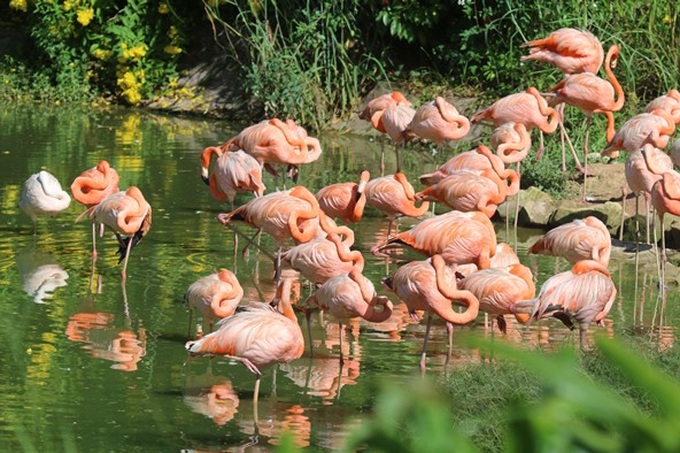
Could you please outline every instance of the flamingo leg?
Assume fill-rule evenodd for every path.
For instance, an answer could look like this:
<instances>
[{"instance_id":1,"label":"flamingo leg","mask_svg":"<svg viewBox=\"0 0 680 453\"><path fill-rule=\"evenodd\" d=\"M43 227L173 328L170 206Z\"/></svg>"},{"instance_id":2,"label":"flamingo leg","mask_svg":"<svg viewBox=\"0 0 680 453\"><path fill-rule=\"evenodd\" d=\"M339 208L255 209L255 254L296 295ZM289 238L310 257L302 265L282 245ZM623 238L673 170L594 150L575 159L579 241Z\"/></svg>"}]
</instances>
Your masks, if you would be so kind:
<instances>
[{"instance_id":1,"label":"flamingo leg","mask_svg":"<svg viewBox=\"0 0 680 453\"><path fill-rule=\"evenodd\" d=\"M338 323L339 331L339 342L340 346L339 359L340 365L341 367L344 363L343 357L342 340L342 334L343 328L341 323Z\"/></svg>"},{"instance_id":2,"label":"flamingo leg","mask_svg":"<svg viewBox=\"0 0 680 453\"><path fill-rule=\"evenodd\" d=\"M423 349L421 355L420 363L419 364L421 372L425 373L426 367L426 354L428 343L429 337L432 321L432 314L428 311L428 317L427 321L424 341L423 345Z\"/></svg>"},{"instance_id":3,"label":"flamingo leg","mask_svg":"<svg viewBox=\"0 0 680 453\"><path fill-rule=\"evenodd\" d=\"M447 366L450 362L452 354L453 338L454 331L454 327L452 323L448 322L445 323L447 324L445 324L448 336L447 358L445 363Z\"/></svg>"},{"instance_id":4,"label":"flamingo leg","mask_svg":"<svg viewBox=\"0 0 680 453\"><path fill-rule=\"evenodd\" d=\"M313 349L312 338L311 317L311 310L306 308L305 313L305 317L307 326L308 338L310 350L310 358L313 358Z\"/></svg>"},{"instance_id":5,"label":"flamingo leg","mask_svg":"<svg viewBox=\"0 0 680 453\"><path fill-rule=\"evenodd\" d=\"M253 413L254 423L257 428L259 422L258 419L258 406L259 392L261 376L260 374L256 374L255 386L254 386L253 409Z\"/></svg>"},{"instance_id":6,"label":"flamingo leg","mask_svg":"<svg viewBox=\"0 0 680 453\"><path fill-rule=\"evenodd\" d=\"M626 204L627 192L625 184L621 189L622 189L622 210L620 226L619 237L619 241L623 241L624 231L625 216L626 208Z\"/></svg>"},{"instance_id":7,"label":"flamingo leg","mask_svg":"<svg viewBox=\"0 0 680 453\"><path fill-rule=\"evenodd\" d=\"M397 173L400 172L400 165L399 152L399 148L398 144L395 144L395 148L396 164L396 171Z\"/></svg>"},{"instance_id":8,"label":"flamingo leg","mask_svg":"<svg viewBox=\"0 0 680 453\"><path fill-rule=\"evenodd\" d=\"M132 237L130 237L128 242L127 247L125 254L124 263L122 271L122 281L125 282L126 280L126 271L127 265L131 250L133 242L134 242Z\"/></svg>"},{"instance_id":9,"label":"flamingo leg","mask_svg":"<svg viewBox=\"0 0 680 453\"><path fill-rule=\"evenodd\" d=\"M588 160L589 146L589 131L592 119L592 115L587 115L586 126L586 130L584 144L584 169L583 173L584 177L583 184L583 200L586 201L587 185L588 170L588 166L587 162Z\"/></svg>"},{"instance_id":10,"label":"flamingo leg","mask_svg":"<svg viewBox=\"0 0 680 453\"><path fill-rule=\"evenodd\" d=\"M516 195L515 211L514 222L514 229L515 235L517 234L518 222L518 217L520 206L520 198L521 191L517 191L519 192ZM520 169L521 165L521 161L518 161L516 165L516 169L517 173L521 181L521 174Z\"/></svg>"},{"instance_id":11,"label":"flamingo leg","mask_svg":"<svg viewBox=\"0 0 680 453\"><path fill-rule=\"evenodd\" d=\"M97 257L96 240L97 230L96 226L96 222L92 222L92 261L96 263Z\"/></svg>"},{"instance_id":12,"label":"flamingo leg","mask_svg":"<svg viewBox=\"0 0 680 453\"><path fill-rule=\"evenodd\" d=\"M571 152L573 157L574 157L576 166L578 171L584 174L586 170L584 168L581 164L574 147L572 142L562 122L560 120L559 124L561 133L563 133ZM566 162L565 165L566 167Z\"/></svg>"},{"instance_id":13,"label":"flamingo leg","mask_svg":"<svg viewBox=\"0 0 680 453\"><path fill-rule=\"evenodd\" d=\"M644 192L645 204L645 209L646 231L646 243L649 244L650 242L650 196L648 192Z\"/></svg>"}]
</instances>

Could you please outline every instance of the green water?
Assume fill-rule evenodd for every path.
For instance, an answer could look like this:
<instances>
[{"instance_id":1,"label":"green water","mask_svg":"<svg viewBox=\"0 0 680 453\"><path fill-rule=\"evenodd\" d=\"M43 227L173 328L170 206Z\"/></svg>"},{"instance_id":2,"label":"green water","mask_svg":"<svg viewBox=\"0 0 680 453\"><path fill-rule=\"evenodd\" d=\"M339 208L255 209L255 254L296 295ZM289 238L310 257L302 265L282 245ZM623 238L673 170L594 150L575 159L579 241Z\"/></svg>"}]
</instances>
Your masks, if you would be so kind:
<instances>
[{"instance_id":1,"label":"green water","mask_svg":"<svg viewBox=\"0 0 680 453\"><path fill-rule=\"evenodd\" d=\"M256 424L252 406L254 377L243 367L220 358L185 361L189 316L183 302L184 292L193 281L223 267L235 271L246 292L245 300L269 300L274 292L271 261L252 250L246 257L236 253L232 234L215 221L215 215L231 208L212 199L200 178L199 153L205 146L222 142L245 126L195 118L179 118L127 110L90 111L30 106L9 106L0 111L0 200L0 330L5 351L0 356L0 446L3 451L134 451L229 450L254 444L263 449L273 448L284 430L291 429L298 444L324 450L338 449L349 431L365 418L383 379L405 381L416 374L425 325L411 322L402 303L391 320L381 325L353 321L343 343L344 365L339 364L338 327L318 314L312 315L312 358L308 352L297 361L264 371ZM23 180L43 168L53 173L66 188L75 176L105 158L120 172L120 187L139 186L153 208L153 227L129 259L127 283L122 287L114 240L109 234L98 242L99 260L92 268L90 223L74 223L84 208L75 202L55 218L40 219L36 228L17 206ZM610 268L620 293L606 322L609 335L634 334L663 348L673 346L679 315L676 290L672 287L665 303L658 301L653 263L635 271L633 255L615 251ZM300 182L314 191L331 182L355 180L363 167L379 175L382 141L341 135L320 137L324 152L320 160L302 168ZM557 321L519 327L511 323L507 337L492 332L482 314L473 326L457 329L452 362L459 365L480 359L479 352L465 347L465 338L476 336L550 348L578 340ZM385 238L387 222L379 213L368 211L356 229L356 248L366 252L366 273L380 289L379 281L396 267L370 255L368 248ZM548 257L527 257L525 251L539 231L521 230L516 237L498 224L499 239L508 238L540 283L556 272L568 269L565 262ZM417 187L415 178L446 159L426 150L403 151L403 169ZM428 353L428 373L436 376L445 370L446 352L444 324L435 324ZM395 167L390 145L385 146L388 172ZM272 240L262 236L262 246L274 248ZM266 175L268 191L275 187L274 179ZM246 202L250 195L239 195L235 204ZM309 284L302 283L303 299L309 292ZM406 219L401 230L414 223Z\"/></svg>"}]
</instances>

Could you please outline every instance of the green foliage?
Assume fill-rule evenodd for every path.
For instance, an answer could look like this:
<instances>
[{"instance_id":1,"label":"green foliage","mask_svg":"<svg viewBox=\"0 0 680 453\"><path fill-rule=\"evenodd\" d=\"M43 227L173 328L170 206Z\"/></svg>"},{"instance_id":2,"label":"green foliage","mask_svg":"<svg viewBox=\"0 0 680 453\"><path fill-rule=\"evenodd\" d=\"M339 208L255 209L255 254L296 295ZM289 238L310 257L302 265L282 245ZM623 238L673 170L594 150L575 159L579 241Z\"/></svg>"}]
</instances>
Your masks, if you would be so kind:
<instances>
[{"instance_id":1,"label":"green foliage","mask_svg":"<svg viewBox=\"0 0 680 453\"><path fill-rule=\"evenodd\" d=\"M380 63L360 48L358 41L360 28L357 22L357 14L361 3L356 0L335 1L327 0L319 3L307 2L303 8L297 2L281 2L267 1L255 4L243 1L225 2L221 8L230 7L223 15L217 8L210 15L214 21L223 24L240 45L231 49L231 55L245 70L246 88L267 117L290 117L302 124L318 130L330 123L334 118L347 115L355 108L361 88L380 71ZM223 17L236 17L233 21L223 21ZM239 52L241 46L245 47L245 55Z\"/></svg>"},{"instance_id":2,"label":"green foliage","mask_svg":"<svg viewBox=\"0 0 680 453\"><path fill-rule=\"evenodd\" d=\"M38 54L38 59L30 59L34 71L48 77L56 97L61 100L76 101L92 99L96 95L115 96L132 105L136 105L144 98L151 98L158 89L171 87L178 77L177 60L188 40L183 28L192 25L191 17L184 2L137 0L121 3L114 0L106 0L95 3L89 0L66 0L62 2L49 0L38 0L28 5L29 10L26 15L26 26L32 39L33 48L28 54Z\"/></svg>"},{"instance_id":3,"label":"green foliage","mask_svg":"<svg viewBox=\"0 0 680 453\"><path fill-rule=\"evenodd\" d=\"M533 186L545 192L558 199L566 198L572 195L567 189L569 181L569 174L562 171L559 153L545 152L541 159L537 160L532 156L522 161L521 166L521 188L526 189ZM567 169L574 170L573 159L569 159Z\"/></svg>"},{"instance_id":4,"label":"green foliage","mask_svg":"<svg viewBox=\"0 0 680 453\"><path fill-rule=\"evenodd\" d=\"M350 434L344 450L393 451L495 451L520 452L600 451L604 452L637 451L674 452L680 448L680 433L675 428L680 422L680 385L663 372L663 368L678 370L674 365L664 365L664 358L656 357L663 367L653 365L629 348L609 339L597 338L597 352L580 358L575 351L566 349L554 354L524 351L502 343L482 343L481 348L490 360L478 364L468 365L452 373L447 383L449 397L444 398L439 385L425 379L405 389L388 386L378 397L373 420L362 425ZM632 399L631 388L638 392Z\"/></svg>"},{"instance_id":5,"label":"green foliage","mask_svg":"<svg viewBox=\"0 0 680 453\"><path fill-rule=\"evenodd\" d=\"M370 451L395 452L439 452L454 451L462 453L476 451L475 447L463 436L459 429L453 426L451 413L429 381L422 380L414 382L406 388L387 385L376 402L374 418L351 433L345 446L345 451L353 451L365 447Z\"/></svg>"}]
</instances>

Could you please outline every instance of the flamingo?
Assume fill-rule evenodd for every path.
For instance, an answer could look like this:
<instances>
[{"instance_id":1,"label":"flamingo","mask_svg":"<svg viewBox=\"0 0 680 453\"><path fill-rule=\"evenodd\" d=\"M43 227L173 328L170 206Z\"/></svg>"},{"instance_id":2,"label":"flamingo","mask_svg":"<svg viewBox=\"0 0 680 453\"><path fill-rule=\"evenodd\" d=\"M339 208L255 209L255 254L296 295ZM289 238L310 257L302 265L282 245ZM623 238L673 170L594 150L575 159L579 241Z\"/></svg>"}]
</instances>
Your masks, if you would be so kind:
<instances>
[{"instance_id":1,"label":"flamingo","mask_svg":"<svg viewBox=\"0 0 680 453\"><path fill-rule=\"evenodd\" d=\"M507 187L492 169L486 169L480 172L464 170L454 172L434 185L429 186L415 195L416 199L431 201L440 201L452 209L465 212L478 210L491 218L495 213L498 205L506 200Z\"/></svg>"},{"instance_id":2,"label":"flamingo","mask_svg":"<svg viewBox=\"0 0 680 453\"><path fill-rule=\"evenodd\" d=\"M189 286L185 294L185 299L190 310L197 310L201 312L203 321L208 327L208 331L212 331L214 321L228 317L234 314L244 294L244 292L236 276L230 271L226 269L220 269L220 270L197 280ZM202 335L202 331L199 329L196 336Z\"/></svg>"},{"instance_id":3,"label":"flamingo","mask_svg":"<svg viewBox=\"0 0 680 453\"><path fill-rule=\"evenodd\" d=\"M553 133L558 127L560 120L558 112L548 104L535 87L528 87L525 91L509 95L497 100L489 107L473 116L470 121L474 123L490 124L497 127L505 123L513 122L523 124L528 132L536 128L545 133ZM537 159L541 156L544 147L542 139L537 154ZM576 160L579 167L578 158Z\"/></svg>"},{"instance_id":4,"label":"flamingo","mask_svg":"<svg viewBox=\"0 0 680 453\"><path fill-rule=\"evenodd\" d=\"M452 211L422 221L407 231L387 239L384 243L372 247L371 252L375 255L384 255L388 250L405 247L427 256L438 254L449 264L461 264L474 263L478 269L485 269L491 266L491 258L495 255L497 241L493 225L487 216L480 212L466 212Z\"/></svg>"},{"instance_id":5,"label":"flamingo","mask_svg":"<svg viewBox=\"0 0 680 453\"><path fill-rule=\"evenodd\" d=\"M122 280L126 281L126 269L131 249L138 244L149 231L152 221L152 210L139 188L132 186L125 191L121 191L111 194L98 204L89 208L80 215L75 221L79 221L86 217L90 217L94 221L101 225L100 237L103 233L103 227L108 226L115 234L118 240L120 257L119 262L124 261L122 272ZM122 235L128 236L124 239Z\"/></svg>"},{"instance_id":6,"label":"flamingo","mask_svg":"<svg viewBox=\"0 0 680 453\"><path fill-rule=\"evenodd\" d=\"M447 176L454 172L461 170L483 171L487 169L493 169L500 179L509 181L508 186L508 196L515 195L519 190L519 175L513 170L506 169L502 159L497 156L485 145L480 145L475 149L455 155L433 172L421 175L419 179L421 183L428 186L436 184Z\"/></svg>"},{"instance_id":7,"label":"flamingo","mask_svg":"<svg viewBox=\"0 0 680 453\"><path fill-rule=\"evenodd\" d=\"M657 109L661 109L667 111L671 116L673 118L676 125L680 125L680 92L676 89L671 89L667 94L658 97L649 102L645 108L645 112L650 113Z\"/></svg>"},{"instance_id":8,"label":"flamingo","mask_svg":"<svg viewBox=\"0 0 680 453\"><path fill-rule=\"evenodd\" d=\"M575 320L579 324L580 340L580 348L585 351L587 341L586 336L589 325L594 321L599 325L603 326L603 320L607 315L617 295L616 287L606 266L596 261L590 260L582 260L576 262L570 270L554 275L544 282L537 297L527 301L515 304L515 310L521 313L531 311L531 321L553 316L558 319L571 329Z\"/></svg>"},{"instance_id":9,"label":"flamingo","mask_svg":"<svg viewBox=\"0 0 680 453\"><path fill-rule=\"evenodd\" d=\"M649 113L644 113L633 116L620 127L601 153L601 155L613 158L617 157L620 149L631 152L641 149L644 145L648 143L662 149L666 147L669 141L670 137L675 131L675 122L671 115L662 109L656 109Z\"/></svg>"},{"instance_id":10,"label":"flamingo","mask_svg":"<svg viewBox=\"0 0 680 453\"><path fill-rule=\"evenodd\" d=\"M676 139L672 144L670 148L669 149L668 154L670 157L673 164L675 168L680 168L680 139Z\"/></svg>"},{"instance_id":11,"label":"flamingo","mask_svg":"<svg viewBox=\"0 0 680 453\"><path fill-rule=\"evenodd\" d=\"M641 192L644 196L645 202L646 234L646 243L650 242L650 230L649 213L652 187L657 180L661 179L663 174L673 169L673 163L671 157L650 144L645 144L642 148L630 153L625 164L625 173L627 185L635 195L636 201L635 205L636 209L636 233L639 234L639 226L637 223L637 215L639 212L639 196ZM623 236L623 216L625 212L625 201L627 192L624 188L622 202L622 218L620 240Z\"/></svg>"},{"instance_id":12,"label":"flamingo","mask_svg":"<svg viewBox=\"0 0 680 453\"><path fill-rule=\"evenodd\" d=\"M370 172L364 169L360 175L360 179L359 183L351 182L337 183L326 186L319 190L315 195L321 209L327 215L332 218L338 218L346 222L358 222L361 220L366 202L365 188L370 178Z\"/></svg>"},{"instance_id":13,"label":"flamingo","mask_svg":"<svg viewBox=\"0 0 680 453\"><path fill-rule=\"evenodd\" d=\"M584 152L587 158L588 148L588 135L592 113L603 113L607 118L607 125L606 138L609 143L615 135L615 129L613 112L618 111L622 108L625 101L625 95L613 71L619 55L619 49L618 45L612 45L609 49L605 58L604 70L608 80L603 79L593 73L587 72L568 75L550 90L551 96L547 104L553 106L565 103L576 107L585 113L587 118L586 135L584 142Z\"/></svg>"},{"instance_id":14,"label":"flamingo","mask_svg":"<svg viewBox=\"0 0 680 453\"><path fill-rule=\"evenodd\" d=\"M367 205L386 213L389 220L388 229L388 237L390 236L392 225L397 216L419 217L426 214L430 203L424 202L418 207L415 206L416 201L414 189L403 172L398 172L393 175L384 176L372 179L366 183L365 192Z\"/></svg>"},{"instance_id":15,"label":"flamingo","mask_svg":"<svg viewBox=\"0 0 680 453\"><path fill-rule=\"evenodd\" d=\"M506 334L507 324L503 315L514 314L518 322L525 323L529 321L530 315L516 312L515 304L535 297L535 285L533 281L533 276L529 268L518 263L505 267L498 267L477 271L458 281L459 289L470 291L479 301L479 310L495 316L499 330Z\"/></svg>"},{"instance_id":16,"label":"flamingo","mask_svg":"<svg viewBox=\"0 0 680 453\"><path fill-rule=\"evenodd\" d=\"M446 142L453 140L458 140L466 136L470 129L470 120L465 116L460 114L453 104L449 103L442 96L437 96L434 101L429 102L419 107L412 119L405 132L407 136L415 136L435 142L439 147L443 146Z\"/></svg>"},{"instance_id":17,"label":"flamingo","mask_svg":"<svg viewBox=\"0 0 680 453\"><path fill-rule=\"evenodd\" d=\"M381 121L386 133L390 138L394 145L397 166L396 171L400 172L399 146L405 144L410 138L407 132L407 128L411 123L416 111L408 105L401 103L388 106L382 113ZM381 157L381 168L384 172L384 153Z\"/></svg>"},{"instance_id":18,"label":"flamingo","mask_svg":"<svg viewBox=\"0 0 680 453\"><path fill-rule=\"evenodd\" d=\"M360 317L370 322L379 323L385 321L392 315L393 303L386 296L378 296L372 282L362 274L359 269L354 268L347 273L340 274L329 279L319 287L310 299L309 303L318 305L323 310L338 321L340 334L340 361L343 362L342 351L342 324L346 324L352 318ZM381 307L377 311L376 307Z\"/></svg>"},{"instance_id":19,"label":"flamingo","mask_svg":"<svg viewBox=\"0 0 680 453\"><path fill-rule=\"evenodd\" d=\"M201 155L201 178L208 186L213 197L219 201L227 200L232 204L237 192L251 192L257 197L262 196L266 188L262 180L262 169L260 163L252 156L241 150L233 152L214 146L209 146L204 149ZM211 175L209 171L213 155L218 156Z\"/></svg>"},{"instance_id":20,"label":"flamingo","mask_svg":"<svg viewBox=\"0 0 680 453\"><path fill-rule=\"evenodd\" d=\"M364 259L362 253L357 250L350 250L349 245L344 242L337 233L332 232L324 237L318 237L306 243L298 244L282 254L281 259L314 283L322 284L331 278L355 269L360 272L364 269Z\"/></svg>"},{"instance_id":21,"label":"flamingo","mask_svg":"<svg viewBox=\"0 0 680 453\"><path fill-rule=\"evenodd\" d=\"M373 127L380 132L387 133L381 121L384 111L389 107L393 105L404 105L410 108L411 104L400 91L393 91L393 92L382 95L369 101L363 111L359 114L359 118L370 121Z\"/></svg>"},{"instance_id":22,"label":"flamingo","mask_svg":"<svg viewBox=\"0 0 680 453\"><path fill-rule=\"evenodd\" d=\"M571 222L555 227L543 235L529 248L528 253L533 254L560 256L572 264L582 260L593 260L606 267L609 262L612 247L610 234L605 224L595 216L589 216L582 219L576 219Z\"/></svg>"},{"instance_id":23,"label":"flamingo","mask_svg":"<svg viewBox=\"0 0 680 453\"><path fill-rule=\"evenodd\" d=\"M588 31L571 28L562 28L553 32L547 37L529 41L522 44L521 47L529 47L529 55L521 56L521 61L531 60L544 62L556 67L566 74L571 74L587 72L597 74L602 64L604 56L604 50L598 38Z\"/></svg>"},{"instance_id":24,"label":"flamingo","mask_svg":"<svg viewBox=\"0 0 680 453\"><path fill-rule=\"evenodd\" d=\"M253 405L256 411L261 373L260 369L276 363L286 363L300 358L304 351L304 338L289 298L277 291L277 295L271 303L278 305L279 311L271 305L260 302L253 302L243 311L224 319L217 324L217 330L195 341L189 341L184 345L191 355L221 355L241 363L256 376ZM283 280L280 286L287 280Z\"/></svg>"},{"instance_id":25,"label":"flamingo","mask_svg":"<svg viewBox=\"0 0 680 453\"><path fill-rule=\"evenodd\" d=\"M277 118L265 120L246 128L223 144L221 148L227 151L235 151L242 150L251 155L269 172L276 177L278 174L271 164L280 164L288 166L293 175L293 180L297 180L297 167L301 164L314 162L318 159L322 152L318 139L308 136L305 130L290 119L283 121Z\"/></svg>"},{"instance_id":26,"label":"flamingo","mask_svg":"<svg viewBox=\"0 0 680 453\"><path fill-rule=\"evenodd\" d=\"M303 186L295 186L289 190L273 192L251 200L244 205L228 213L218 214L217 219L220 223L230 226L235 231L239 232L233 222L242 221L255 228L271 235L275 240L278 246L278 252L276 257L264 251L273 261L275 265L275 280L280 273L281 249L285 240L291 238L297 243L307 242L324 231L322 224L328 219L319 208L319 204L313 194Z\"/></svg>"},{"instance_id":27,"label":"flamingo","mask_svg":"<svg viewBox=\"0 0 680 453\"><path fill-rule=\"evenodd\" d=\"M55 216L60 212L67 209L70 204L71 199L67 192L62 189L58 180L49 172L43 170L30 176L25 182L22 188L19 205L22 210L30 217L33 222L35 231L38 217L45 216Z\"/></svg>"},{"instance_id":28,"label":"flamingo","mask_svg":"<svg viewBox=\"0 0 680 453\"><path fill-rule=\"evenodd\" d=\"M490 138L490 147L494 149L497 156L502 160L504 164L518 163L526 158L530 150L532 142L526 127L523 123L510 122L499 125L495 128Z\"/></svg>"},{"instance_id":29,"label":"flamingo","mask_svg":"<svg viewBox=\"0 0 680 453\"><path fill-rule=\"evenodd\" d=\"M662 231L662 246L660 264L660 283L662 290L664 286L665 274L666 248L665 241L665 233L664 218L665 214L680 215L680 174L673 169L663 174L661 179L657 180L652 187L651 192L651 197L652 203L658 214ZM654 242L656 243L656 228L655 231L655 238Z\"/></svg>"},{"instance_id":30,"label":"flamingo","mask_svg":"<svg viewBox=\"0 0 680 453\"><path fill-rule=\"evenodd\" d=\"M436 314L445 320L449 335L448 350L449 358L451 353L453 334L453 325L464 325L475 319L479 309L479 301L470 291L457 289L454 269L446 265L443 257L436 254L427 260L411 262L397 269L393 276L383 279L383 284L396 293L399 298L407 305L411 314L415 317L415 310L423 310L427 312L428 316L424 341L419 367L424 373L426 366L426 352L433 315ZM452 305L454 301L466 306L466 310L460 313L454 310Z\"/></svg>"},{"instance_id":31,"label":"flamingo","mask_svg":"<svg viewBox=\"0 0 680 453\"><path fill-rule=\"evenodd\" d=\"M74 199L88 208L96 205L110 195L119 191L119 176L117 172L106 160L102 160L94 167L83 171L71 184L70 189ZM96 223L92 222L92 258L94 262L97 258L96 241Z\"/></svg>"}]
</instances>

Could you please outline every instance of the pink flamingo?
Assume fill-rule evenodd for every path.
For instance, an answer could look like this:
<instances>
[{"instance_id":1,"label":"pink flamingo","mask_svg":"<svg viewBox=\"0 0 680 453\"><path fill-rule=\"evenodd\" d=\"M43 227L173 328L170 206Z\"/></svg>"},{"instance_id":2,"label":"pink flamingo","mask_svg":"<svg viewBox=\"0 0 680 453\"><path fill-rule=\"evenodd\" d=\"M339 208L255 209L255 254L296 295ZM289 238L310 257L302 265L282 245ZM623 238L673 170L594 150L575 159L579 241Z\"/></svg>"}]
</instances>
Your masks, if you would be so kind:
<instances>
[{"instance_id":1,"label":"pink flamingo","mask_svg":"<svg viewBox=\"0 0 680 453\"><path fill-rule=\"evenodd\" d=\"M185 299L190 310L199 310L202 314L202 320L207 325L209 333L213 328L213 323L218 320L228 317L234 314L244 294L244 292L236 276L230 271L226 269L220 269L220 270L207 276L201 278L190 285L185 294ZM197 332L197 336L202 336L202 331L199 323L199 328ZM190 323L191 328L191 318Z\"/></svg>"},{"instance_id":2,"label":"pink flamingo","mask_svg":"<svg viewBox=\"0 0 680 453\"><path fill-rule=\"evenodd\" d=\"M103 233L103 227L107 226L113 230L118 240L120 257L119 262L124 261L122 272L123 283L126 279L126 269L131 249L138 244L149 231L152 223L152 210L139 188L132 186L125 191L120 191L110 195L95 206L90 207L79 216L76 221L89 217L101 225L100 237ZM123 235L128 236L123 239Z\"/></svg>"},{"instance_id":3,"label":"pink flamingo","mask_svg":"<svg viewBox=\"0 0 680 453\"><path fill-rule=\"evenodd\" d=\"M454 172L434 185L428 187L416 194L416 199L442 202L451 209L466 212L478 210L491 218L495 213L498 205L506 201L507 187L492 169L486 169L480 172L467 170L462 170Z\"/></svg>"},{"instance_id":4,"label":"pink flamingo","mask_svg":"<svg viewBox=\"0 0 680 453\"><path fill-rule=\"evenodd\" d=\"M437 96L434 101L426 103L419 107L412 119L406 130L407 136L414 136L435 142L438 146L442 146L447 142L453 140L458 140L466 136L470 129L470 120L465 116L460 114L453 104L449 103L442 96Z\"/></svg>"},{"instance_id":5,"label":"pink flamingo","mask_svg":"<svg viewBox=\"0 0 680 453\"><path fill-rule=\"evenodd\" d=\"M260 369L276 363L286 363L300 358L304 351L304 338L289 298L277 291L277 296L271 303L278 305L280 312L268 304L259 302L253 303L243 311L224 319L217 324L217 330L195 341L188 341L185 346L191 355L220 355L239 362L256 376L253 405L256 411L261 373Z\"/></svg>"},{"instance_id":6,"label":"pink flamingo","mask_svg":"<svg viewBox=\"0 0 680 453\"><path fill-rule=\"evenodd\" d=\"M96 205L110 195L119 191L119 176L116 170L106 161L102 160L94 167L86 170L76 177L72 183L70 189L74 199L88 208ZM97 258L96 241L96 223L92 222L92 258L94 262Z\"/></svg>"},{"instance_id":7,"label":"pink flamingo","mask_svg":"<svg viewBox=\"0 0 680 453\"><path fill-rule=\"evenodd\" d=\"M364 259L362 253L357 250L350 250L349 245L341 239L337 233L330 233L326 236L316 238L306 243L298 244L282 254L281 259L314 283L323 283L335 276L346 273L354 269L360 272L364 269Z\"/></svg>"},{"instance_id":8,"label":"pink flamingo","mask_svg":"<svg viewBox=\"0 0 680 453\"><path fill-rule=\"evenodd\" d=\"M342 352L342 323L346 324L352 318L360 317L370 322L380 323L386 320L392 315L393 303L386 296L378 296L372 282L362 274L360 270L355 268L346 273L335 276L329 279L319 287L311 298L311 303L315 303L323 310L338 321L340 332L340 361L343 361ZM381 309L376 310L377 306Z\"/></svg>"},{"instance_id":9,"label":"pink flamingo","mask_svg":"<svg viewBox=\"0 0 680 453\"><path fill-rule=\"evenodd\" d=\"M252 156L241 150L233 152L224 150L219 147L211 146L205 148L201 155L201 178L208 185L213 198L219 201L227 200L232 204L237 192L251 192L257 197L262 196L266 188L262 180L262 169L260 163ZM209 172L213 155L217 156L212 173Z\"/></svg>"},{"instance_id":10,"label":"pink flamingo","mask_svg":"<svg viewBox=\"0 0 680 453\"><path fill-rule=\"evenodd\" d=\"M625 164L625 173L627 185L635 195L636 221L636 234L639 235L639 224L637 216L639 212L639 194L643 194L645 201L646 235L646 242L650 243L650 218L649 214L652 188L655 182L662 178L663 174L673 169L673 163L671 157L650 144L645 144L642 148L630 153ZM625 213L625 203L627 192L624 187L622 201L622 217L620 239L623 237L623 217Z\"/></svg>"},{"instance_id":11,"label":"pink flamingo","mask_svg":"<svg viewBox=\"0 0 680 453\"><path fill-rule=\"evenodd\" d=\"M594 260L604 266L608 265L612 247L610 234L605 224L595 216L589 216L583 219L576 219L571 222L555 227L543 235L529 248L528 253L533 254L560 256L572 264L582 260Z\"/></svg>"},{"instance_id":12,"label":"pink flamingo","mask_svg":"<svg viewBox=\"0 0 680 453\"><path fill-rule=\"evenodd\" d=\"M421 371L425 371L426 352L433 315L436 314L445 320L449 335L448 348L449 358L451 353L453 336L453 325L461 325L469 323L477 317L479 306L479 301L470 291L460 290L456 287L455 273L452 267L447 266L444 259L439 255L433 255L430 259L423 261L413 261L399 268L392 277L383 279L383 284L396 293L398 297L406 303L412 316L416 317L415 310L425 310L428 316L424 341L420 364ZM466 306L466 310L460 313L454 310L452 305L454 301Z\"/></svg>"},{"instance_id":13,"label":"pink flamingo","mask_svg":"<svg viewBox=\"0 0 680 453\"><path fill-rule=\"evenodd\" d=\"M586 338L588 326L594 321L603 327L603 320L608 314L617 294L616 287L606 266L592 260L582 260L575 263L571 269L553 276L544 282L537 297L528 301L522 302L515 305L515 309L521 313L531 311L531 320L536 320L548 317L554 317L558 319L571 329L575 320L579 324L580 340L580 349L586 350Z\"/></svg>"},{"instance_id":14,"label":"pink flamingo","mask_svg":"<svg viewBox=\"0 0 680 453\"><path fill-rule=\"evenodd\" d=\"M533 281L533 276L529 268L518 263L505 267L498 267L477 271L458 281L460 289L471 291L479 301L479 310L495 316L499 330L503 333L506 333L507 324L503 315L514 314L518 322L525 323L531 318L528 314L516 313L515 303L534 298L535 294L535 285Z\"/></svg>"},{"instance_id":15,"label":"pink flamingo","mask_svg":"<svg viewBox=\"0 0 680 453\"><path fill-rule=\"evenodd\" d=\"M360 179L359 183L352 182L338 183L332 184L324 187L317 192L315 196L321 209L331 218L338 218L346 222L358 222L361 220L366 202L365 188L370 178L370 174L367 170L363 170L360 175Z\"/></svg>"},{"instance_id":16,"label":"pink flamingo","mask_svg":"<svg viewBox=\"0 0 680 453\"><path fill-rule=\"evenodd\" d=\"M649 102L645 108L645 112L650 113L657 109L661 109L669 113L674 120L676 125L680 125L680 91L671 88L667 94L658 97Z\"/></svg>"},{"instance_id":17,"label":"pink flamingo","mask_svg":"<svg viewBox=\"0 0 680 453\"><path fill-rule=\"evenodd\" d=\"M587 72L597 74L602 64L604 56L604 50L599 40L591 32L570 28L561 28L546 37L526 42L521 47L529 47L529 54L521 57L521 61L533 60L547 63L556 67L566 74L571 74Z\"/></svg>"},{"instance_id":18,"label":"pink flamingo","mask_svg":"<svg viewBox=\"0 0 680 453\"><path fill-rule=\"evenodd\" d=\"M414 189L403 172L397 172L396 174L384 176L370 180L366 185L365 190L367 205L386 213L389 220L388 229L388 237L389 237L394 220L399 216L419 217L425 214L430 204L424 201L419 207L415 206L416 201Z\"/></svg>"},{"instance_id":19,"label":"pink flamingo","mask_svg":"<svg viewBox=\"0 0 680 453\"><path fill-rule=\"evenodd\" d=\"M662 109L656 109L649 113L644 113L633 116L620 127L601 153L601 155L613 158L617 157L620 150L631 152L641 149L644 145L648 143L658 148L662 149L666 147L669 141L670 137L675 131L675 122L669 113Z\"/></svg>"},{"instance_id":20,"label":"pink flamingo","mask_svg":"<svg viewBox=\"0 0 680 453\"><path fill-rule=\"evenodd\" d=\"M293 175L294 182L297 178L297 171L298 165L316 161L322 152L318 139L308 136L305 130L290 119L283 121L277 118L265 120L246 128L223 144L221 148L228 151L234 151L243 150L254 157L268 171L275 176L279 175L271 164L287 165L289 172Z\"/></svg>"},{"instance_id":21,"label":"pink flamingo","mask_svg":"<svg viewBox=\"0 0 680 453\"><path fill-rule=\"evenodd\" d=\"M406 248L427 256L438 254L449 264L461 264L474 263L478 269L485 269L491 266L491 258L495 255L497 241L493 225L487 216L480 212L466 212L452 211L422 221L407 231L387 239L384 243L372 247L371 252L375 255L384 255L388 251L393 249Z\"/></svg>"}]
</instances>

